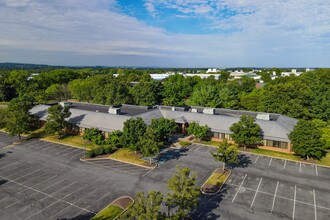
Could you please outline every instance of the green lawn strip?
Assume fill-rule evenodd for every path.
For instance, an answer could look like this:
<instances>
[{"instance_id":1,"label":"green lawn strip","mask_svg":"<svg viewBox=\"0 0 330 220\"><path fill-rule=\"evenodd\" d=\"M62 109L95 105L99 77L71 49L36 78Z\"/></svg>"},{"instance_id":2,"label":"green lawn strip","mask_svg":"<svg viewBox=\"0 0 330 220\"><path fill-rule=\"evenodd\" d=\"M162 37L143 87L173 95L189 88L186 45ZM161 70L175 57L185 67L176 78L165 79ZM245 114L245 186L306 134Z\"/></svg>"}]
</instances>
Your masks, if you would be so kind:
<instances>
[{"instance_id":1,"label":"green lawn strip","mask_svg":"<svg viewBox=\"0 0 330 220\"><path fill-rule=\"evenodd\" d=\"M148 162L142 159L142 155L138 154L135 154L135 152L128 149L122 148L120 149L119 149L115 152L109 155L109 158L127 162L130 163L146 166L147 165L148 167L149 163Z\"/></svg>"},{"instance_id":2,"label":"green lawn strip","mask_svg":"<svg viewBox=\"0 0 330 220\"><path fill-rule=\"evenodd\" d=\"M269 156L282 158L292 160L298 161L302 161L303 159L296 155L287 153L273 151L259 148L254 148L252 149L248 149L248 152ZM242 151L244 151L243 149Z\"/></svg>"},{"instance_id":3,"label":"green lawn strip","mask_svg":"<svg viewBox=\"0 0 330 220\"><path fill-rule=\"evenodd\" d=\"M330 166L330 153L328 152L326 156L319 161L316 161L317 164L320 165Z\"/></svg>"},{"instance_id":4,"label":"green lawn strip","mask_svg":"<svg viewBox=\"0 0 330 220\"><path fill-rule=\"evenodd\" d=\"M113 204L111 204L106 207L106 208L102 210L96 215L91 219L94 220L103 220L107 219L108 220L112 220L116 218L118 216L123 212L123 209Z\"/></svg>"},{"instance_id":5,"label":"green lawn strip","mask_svg":"<svg viewBox=\"0 0 330 220\"><path fill-rule=\"evenodd\" d=\"M8 102L0 102L0 105L8 105L10 103Z\"/></svg>"},{"instance_id":6,"label":"green lawn strip","mask_svg":"<svg viewBox=\"0 0 330 220\"><path fill-rule=\"evenodd\" d=\"M228 170L225 170L224 174L222 170L223 169L217 170L217 171L213 173L210 177L205 183L206 184L214 185L217 186L221 186L224 182L230 173Z\"/></svg>"},{"instance_id":7,"label":"green lawn strip","mask_svg":"<svg viewBox=\"0 0 330 220\"><path fill-rule=\"evenodd\" d=\"M83 140L81 136L75 135L77 136L68 136L58 139L58 137L56 136L48 136L41 139L50 141L58 143L70 145L82 148L90 149L94 147L95 147L99 146L95 144L85 140Z\"/></svg>"},{"instance_id":8,"label":"green lawn strip","mask_svg":"<svg viewBox=\"0 0 330 220\"><path fill-rule=\"evenodd\" d=\"M201 141L197 140L195 141L194 142L194 143L198 143L212 146L217 147L219 146L219 142L215 141L209 141L199 140Z\"/></svg>"}]
</instances>

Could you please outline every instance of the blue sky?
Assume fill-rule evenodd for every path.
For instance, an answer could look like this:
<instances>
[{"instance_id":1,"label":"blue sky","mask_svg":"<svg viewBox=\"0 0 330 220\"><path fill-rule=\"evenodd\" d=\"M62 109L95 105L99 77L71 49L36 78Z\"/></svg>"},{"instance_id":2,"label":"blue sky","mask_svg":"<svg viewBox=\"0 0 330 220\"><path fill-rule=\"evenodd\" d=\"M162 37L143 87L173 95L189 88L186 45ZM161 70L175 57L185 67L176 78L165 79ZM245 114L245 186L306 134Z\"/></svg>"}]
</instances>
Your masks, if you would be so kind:
<instances>
[{"instance_id":1,"label":"blue sky","mask_svg":"<svg viewBox=\"0 0 330 220\"><path fill-rule=\"evenodd\" d=\"M228 67L243 66L266 67L329 67L330 53L330 1L319 0L206 0L67 0L47 1L43 0L0 0L0 62L16 62L64 65L146 66L173 67Z\"/></svg>"}]
</instances>

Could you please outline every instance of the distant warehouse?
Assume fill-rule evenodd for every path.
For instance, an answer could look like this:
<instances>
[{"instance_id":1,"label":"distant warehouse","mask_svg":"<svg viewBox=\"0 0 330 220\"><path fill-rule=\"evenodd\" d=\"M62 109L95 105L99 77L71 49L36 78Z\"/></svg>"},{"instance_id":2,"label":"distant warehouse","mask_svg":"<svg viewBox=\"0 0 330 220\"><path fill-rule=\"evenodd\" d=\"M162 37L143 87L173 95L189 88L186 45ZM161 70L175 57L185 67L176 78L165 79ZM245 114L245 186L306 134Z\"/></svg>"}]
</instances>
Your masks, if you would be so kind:
<instances>
[{"instance_id":1,"label":"distant warehouse","mask_svg":"<svg viewBox=\"0 0 330 220\"><path fill-rule=\"evenodd\" d=\"M293 129L298 120L278 114L222 109L216 108L194 107L185 107L155 106L151 107L130 105L122 105L117 107L104 105L74 102L70 103L61 103L70 106L71 115L68 120L73 125L75 130L82 133L87 128L98 128L107 134L117 130L122 130L125 121L131 118L142 118L146 124L150 123L151 119L158 118L174 119L178 126L178 131L184 132L186 127L192 122L196 122L202 125L207 125L210 129L209 135L213 140L230 139L231 132L229 129L232 124L238 122L241 115L249 115L255 118L262 130L263 146L258 146L261 148L285 152L291 152L291 147L288 135ZM31 113L35 115L42 121L47 120L47 110L51 105L37 105L31 109Z\"/></svg>"}]
</instances>

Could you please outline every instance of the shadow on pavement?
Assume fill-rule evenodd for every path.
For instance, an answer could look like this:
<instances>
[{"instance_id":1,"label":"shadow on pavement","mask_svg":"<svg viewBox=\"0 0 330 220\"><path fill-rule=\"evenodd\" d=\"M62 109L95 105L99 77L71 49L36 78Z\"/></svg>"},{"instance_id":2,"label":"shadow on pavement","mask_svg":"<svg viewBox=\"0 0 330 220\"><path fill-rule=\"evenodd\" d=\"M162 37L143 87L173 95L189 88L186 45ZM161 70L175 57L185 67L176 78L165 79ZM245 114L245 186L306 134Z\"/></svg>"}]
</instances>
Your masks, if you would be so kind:
<instances>
[{"instance_id":1,"label":"shadow on pavement","mask_svg":"<svg viewBox=\"0 0 330 220\"><path fill-rule=\"evenodd\" d=\"M252 165L252 162L249 157L249 156L243 154L239 154L238 157L238 161L240 161L236 164L228 164L228 166L230 169L239 168L245 168L249 166L251 163Z\"/></svg>"},{"instance_id":2,"label":"shadow on pavement","mask_svg":"<svg viewBox=\"0 0 330 220\"><path fill-rule=\"evenodd\" d=\"M227 193L227 188L223 188L220 193L217 194L213 196L202 195L199 202L199 205L194 211L191 215L192 218L197 220L210 220L217 219L221 216L219 215L214 213L213 210L218 208L223 199L223 198Z\"/></svg>"},{"instance_id":3,"label":"shadow on pavement","mask_svg":"<svg viewBox=\"0 0 330 220\"><path fill-rule=\"evenodd\" d=\"M156 157L154 159L157 163L164 162L171 160L176 159L176 160L183 156L186 156L187 154L188 149L186 148L182 148L180 149L167 149L163 151Z\"/></svg>"}]
</instances>

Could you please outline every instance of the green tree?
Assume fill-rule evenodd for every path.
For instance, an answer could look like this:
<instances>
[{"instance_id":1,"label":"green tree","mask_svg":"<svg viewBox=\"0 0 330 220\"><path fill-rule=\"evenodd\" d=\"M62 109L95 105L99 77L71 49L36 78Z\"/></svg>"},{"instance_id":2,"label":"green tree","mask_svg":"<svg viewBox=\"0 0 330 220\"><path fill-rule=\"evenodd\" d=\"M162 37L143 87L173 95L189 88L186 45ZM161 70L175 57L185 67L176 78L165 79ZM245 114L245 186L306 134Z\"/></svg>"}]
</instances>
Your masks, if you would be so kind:
<instances>
[{"instance_id":1,"label":"green tree","mask_svg":"<svg viewBox=\"0 0 330 220\"><path fill-rule=\"evenodd\" d=\"M12 85L15 88L16 92L19 96L23 96L29 85L29 82L28 77L31 75L25 70L15 70L11 71L7 79L7 83Z\"/></svg>"},{"instance_id":2,"label":"green tree","mask_svg":"<svg viewBox=\"0 0 330 220\"><path fill-rule=\"evenodd\" d=\"M122 133L123 135L122 131L118 130L115 131L110 133L107 138L106 140L106 144L114 148L114 147L119 148L121 148L123 146L122 141Z\"/></svg>"},{"instance_id":3,"label":"green tree","mask_svg":"<svg viewBox=\"0 0 330 220\"><path fill-rule=\"evenodd\" d=\"M133 100L136 105L151 106L157 104L158 100L158 90L156 82L152 81L148 82L144 81L140 82L136 85L137 86L132 87L131 91L132 97L133 95Z\"/></svg>"},{"instance_id":4,"label":"green tree","mask_svg":"<svg viewBox=\"0 0 330 220\"><path fill-rule=\"evenodd\" d=\"M47 120L45 124L45 130L47 134L58 134L59 136L60 137L64 135L65 134L65 130L64 130L69 124L70 123L66 121L66 118L70 117L71 113L69 110L69 107L65 106L64 109L61 105L57 104L58 105L54 105L48 108L48 115Z\"/></svg>"},{"instance_id":5,"label":"green tree","mask_svg":"<svg viewBox=\"0 0 330 220\"><path fill-rule=\"evenodd\" d=\"M171 191L166 199L166 202L169 208L169 214L171 206L172 207L177 209L172 217L175 219L183 219L188 216L189 212L198 205L199 198L200 194L200 190L197 185L196 178L196 174L191 174L190 168L183 168L177 167L176 172L168 182L167 185L168 189Z\"/></svg>"},{"instance_id":6,"label":"green tree","mask_svg":"<svg viewBox=\"0 0 330 220\"><path fill-rule=\"evenodd\" d=\"M133 204L123 216L119 217L119 219L123 219L138 220L159 220L163 216L160 211L160 209L163 199L163 195L158 191L149 191L146 196L144 192L140 192L136 193L135 200L134 204Z\"/></svg>"},{"instance_id":7,"label":"green tree","mask_svg":"<svg viewBox=\"0 0 330 220\"><path fill-rule=\"evenodd\" d=\"M7 107L0 107L0 128L4 128L6 126L7 116Z\"/></svg>"},{"instance_id":8,"label":"green tree","mask_svg":"<svg viewBox=\"0 0 330 220\"><path fill-rule=\"evenodd\" d=\"M214 107L219 107L221 102L216 86L210 85L202 84L199 86L195 86L193 91L190 97L187 101L187 104L190 105L195 106Z\"/></svg>"},{"instance_id":9,"label":"green tree","mask_svg":"<svg viewBox=\"0 0 330 220\"><path fill-rule=\"evenodd\" d=\"M209 127L206 125L202 126L195 122L191 122L193 123L190 123L186 130L187 130L188 134L191 135L195 136L196 138L201 139L206 136L209 130Z\"/></svg>"},{"instance_id":10,"label":"green tree","mask_svg":"<svg viewBox=\"0 0 330 220\"><path fill-rule=\"evenodd\" d=\"M143 156L148 157L149 157L149 162L151 165L151 160L152 156L154 156L158 153L160 152L160 148L162 145L162 143L161 142L157 142L156 137L152 129L147 129L144 135L139 138L139 142L137 144L138 148L143 155Z\"/></svg>"},{"instance_id":11,"label":"green tree","mask_svg":"<svg viewBox=\"0 0 330 220\"><path fill-rule=\"evenodd\" d=\"M225 170L225 167L227 163L236 164L238 161L238 155L239 153L237 148L235 145L228 143L227 138L219 143L219 145L216 151L217 152L212 152L211 154L216 162L223 162L223 168L221 169Z\"/></svg>"},{"instance_id":12,"label":"green tree","mask_svg":"<svg viewBox=\"0 0 330 220\"><path fill-rule=\"evenodd\" d=\"M66 100L70 97L70 93L66 84L58 85L60 84L54 84L50 86L45 90L45 93L47 100L55 100L57 101Z\"/></svg>"},{"instance_id":13,"label":"green tree","mask_svg":"<svg viewBox=\"0 0 330 220\"><path fill-rule=\"evenodd\" d=\"M7 113L6 125L5 128L7 132L11 135L18 135L19 139L21 139L21 134L24 133L28 133L32 130L32 126L31 126L34 119L30 114L29 111L33 106L33 100L27 97L24 97L20 98L15 98L11 100L8 106Z\"/></svg>"},{"instance_id":14,"label":"green tree","mask_svg":"<svg viewBox=\"0 0 330 220\"><path fill-rule=\"evenodd\" d=\"M309 160L310 157L315 158L319 160L326 155L326 144L322 137L322 132L316 121L299 120L295 126L293 130L289 135L291 142L293 151L300 156Z\"/></svg>"},{"instance_id":15,"label":"green tree","mask_svg":"<svg viewBox=\"0 0 330 220\"><path fill-rule=\"evenodd\" d=\"M133 118L131 118L124 122L123 133L122 138L124 147L129 148L132 150L135 150L135 152L139 150L137 143L138 143L140 137L141 137L145 134L147 127L145 123L142 119L142 118L139 117L135 119Z\"/></svg>"},{"instance_id":16,"label":"green tree","mask_svg":"<svg viewBox=\"0 0 330 220\"><path fill-rule=\"evenodd\" d=\"M158 118L160 119L151 119L150 126L149 124L148 129L152 129L156 137L156 141L161 142L168 140L169 137L176 131L177 127L177 126L174 120L167 119L163 118Z\"/></svg>"},{"instance_id":17,"label":"green tree","mask_svg":"<svg viewBox=\"0 0 330 220\"><path fill-rule=\"evenodd\" d=\"M240 119L237 123L232 124L230 127L230 131L232 132L231 136L234 141L241 146L243 146L246 150L246 147L253 146L255 146L262 140L261 135L261 129L259 125L255 123L255 119L251 116L247 115L242 115Z\"/></svg>"}]
</instances>

